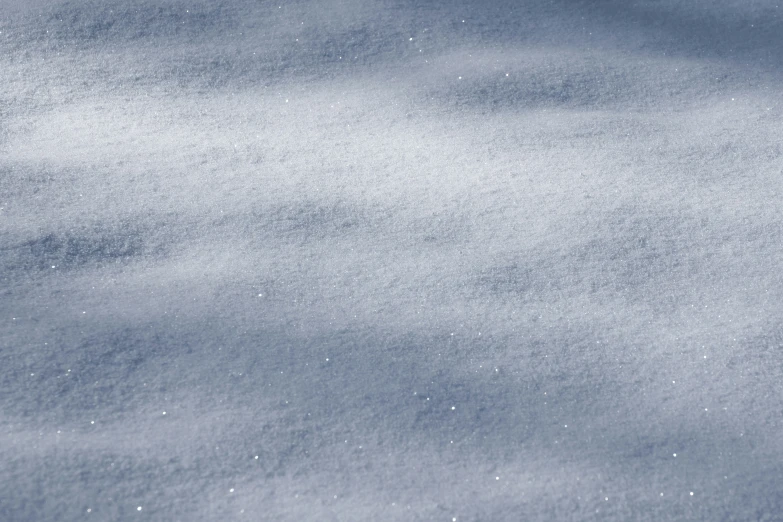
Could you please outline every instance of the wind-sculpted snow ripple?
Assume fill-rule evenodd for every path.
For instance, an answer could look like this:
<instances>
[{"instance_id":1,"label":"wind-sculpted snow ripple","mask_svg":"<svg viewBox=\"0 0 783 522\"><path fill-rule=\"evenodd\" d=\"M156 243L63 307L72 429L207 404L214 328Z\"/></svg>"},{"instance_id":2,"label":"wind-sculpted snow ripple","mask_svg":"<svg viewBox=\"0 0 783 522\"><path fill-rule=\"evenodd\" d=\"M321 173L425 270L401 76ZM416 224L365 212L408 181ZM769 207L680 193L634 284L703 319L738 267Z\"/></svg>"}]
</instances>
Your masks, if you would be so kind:
<instances>
[{"instance_id":1,"label":"wind-sculpted snow ripple","mask_svg":"<svg viewBox=\"0 0 783 522\"><path fill-rule=\"evenodd\" d=\"M0 485L0 520L359 520L773 520L782 511L781 322L783 242L780 57L783 17L775 1L463 0L186 1L0 0Z\"/></svg>"}]
</instances>

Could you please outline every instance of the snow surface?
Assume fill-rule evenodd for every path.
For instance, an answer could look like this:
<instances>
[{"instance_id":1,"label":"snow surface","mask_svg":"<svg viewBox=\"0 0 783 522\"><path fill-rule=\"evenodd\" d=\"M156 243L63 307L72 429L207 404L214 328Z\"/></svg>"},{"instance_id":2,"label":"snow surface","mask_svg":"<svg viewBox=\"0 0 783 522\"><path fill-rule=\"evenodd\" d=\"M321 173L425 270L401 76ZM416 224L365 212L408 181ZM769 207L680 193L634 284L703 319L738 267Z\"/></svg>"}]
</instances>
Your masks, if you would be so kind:
<instances>
[{"instance_id":1,"label":"snow surface","mask_svg":"<svg viewBox=\"0 0 783 522\"><path fill-rule=\"evenodd\" d=\"M406 0L236 1L0 0L0 521L136 520L195 521L783 520L783 2L776 0L626 0L428 1Z\"/></svg>"}]
</instances>

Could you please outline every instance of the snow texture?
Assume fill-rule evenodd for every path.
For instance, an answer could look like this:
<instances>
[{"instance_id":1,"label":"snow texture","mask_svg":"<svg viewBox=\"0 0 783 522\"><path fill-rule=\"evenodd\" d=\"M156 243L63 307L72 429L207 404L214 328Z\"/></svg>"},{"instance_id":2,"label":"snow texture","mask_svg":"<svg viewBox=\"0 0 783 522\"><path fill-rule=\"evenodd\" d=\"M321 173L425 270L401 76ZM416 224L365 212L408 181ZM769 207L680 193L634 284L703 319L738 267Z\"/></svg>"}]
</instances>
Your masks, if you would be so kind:
<instances>
[{"instance_id":1,"label":"snow texture","mask_svg":"<svg viewBox=\"0 0 783 522\"><path fill-rule=\"evenodd\" d=\"M783 3L778 0L318 0L69 0L0 0L0 520L9 522L97 520L197 521L551 521L783 520Z\"/></svg>"}]
</instances>

